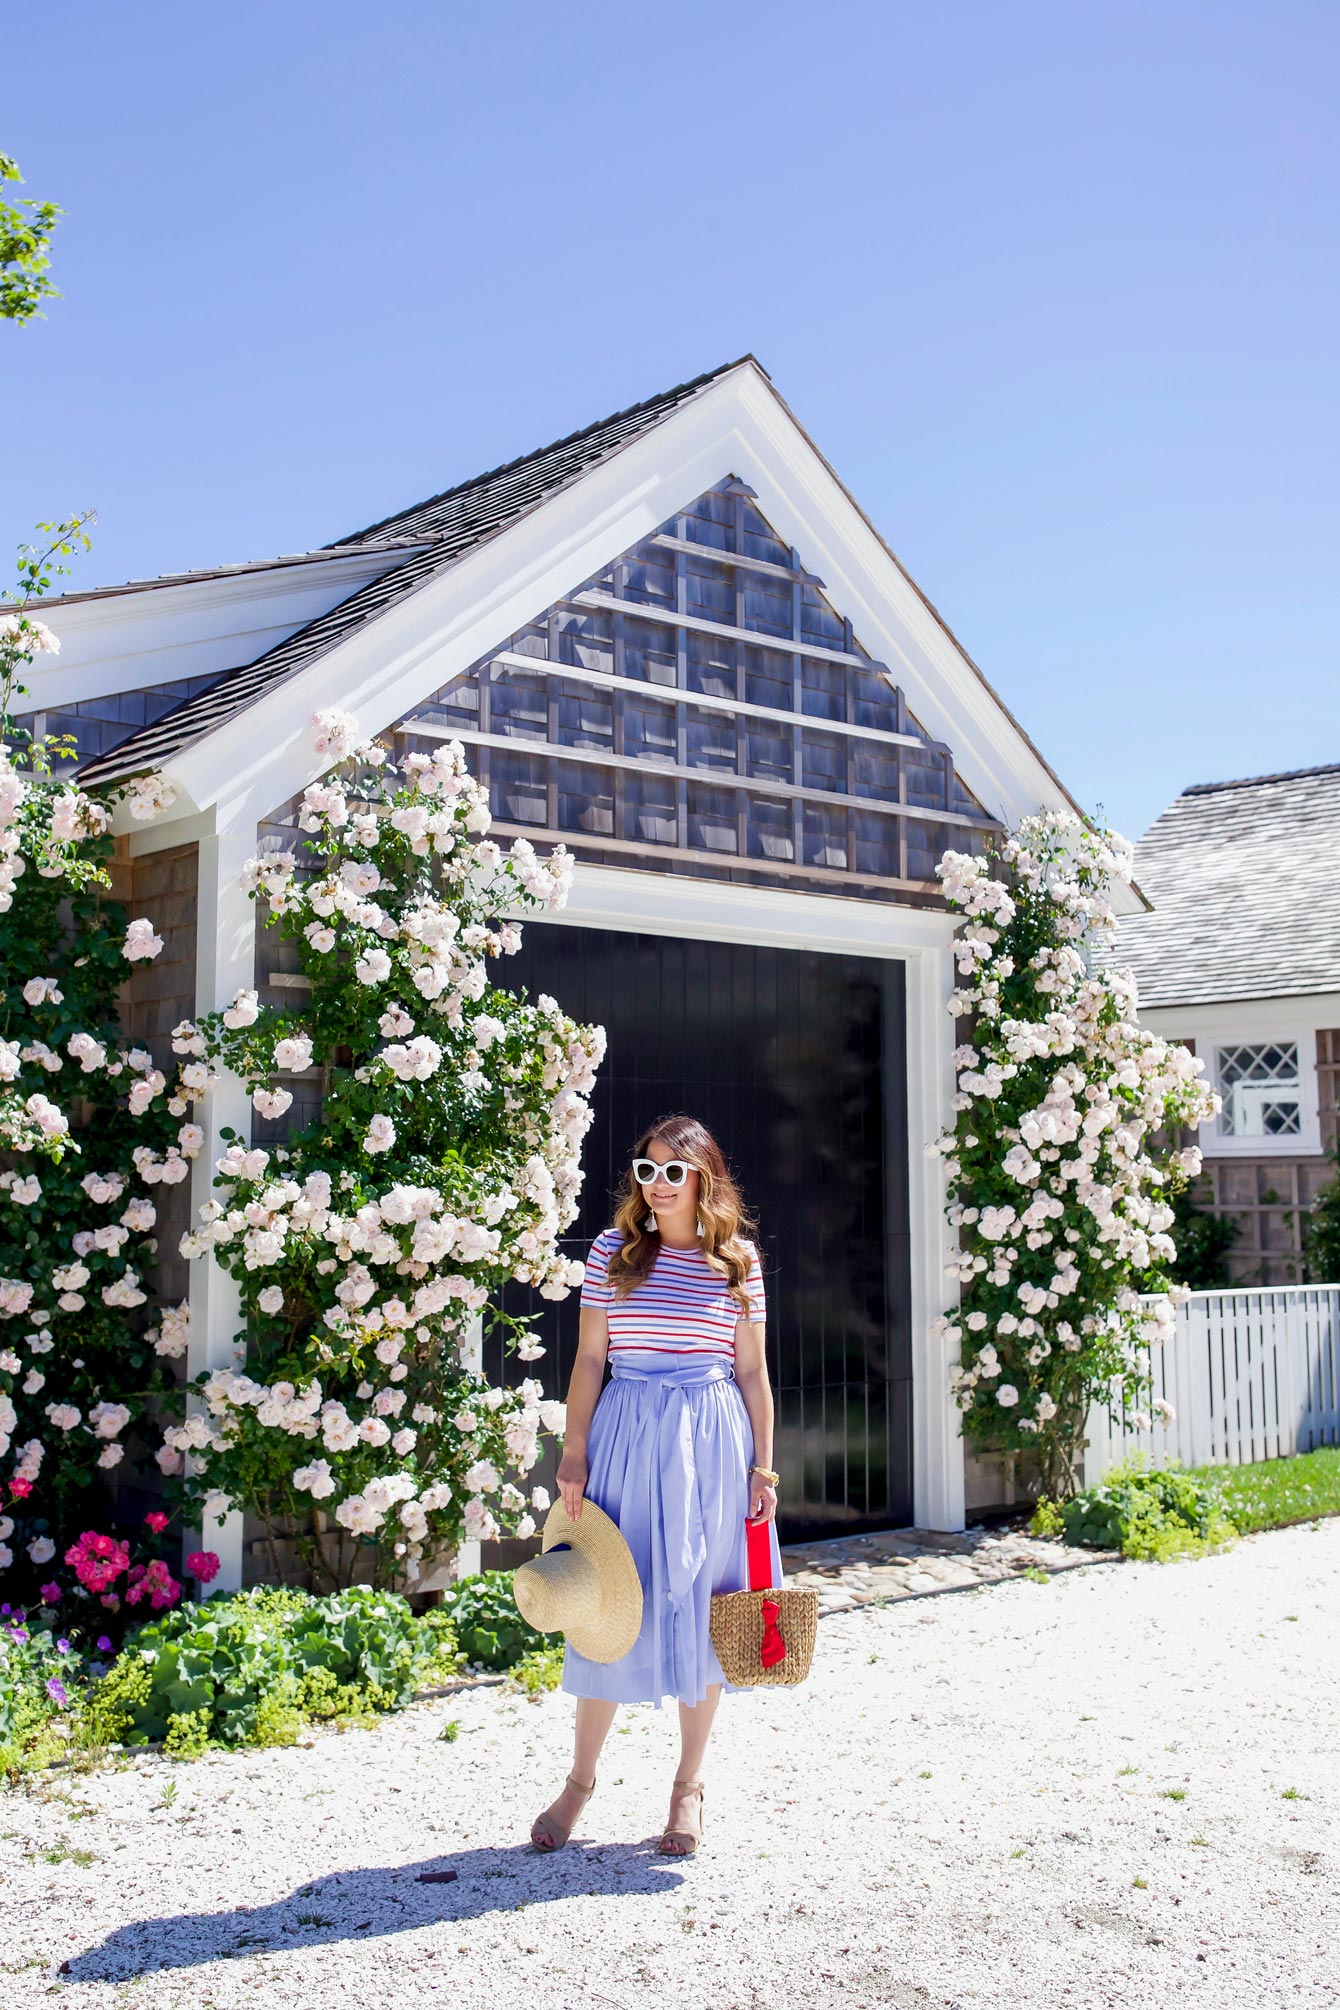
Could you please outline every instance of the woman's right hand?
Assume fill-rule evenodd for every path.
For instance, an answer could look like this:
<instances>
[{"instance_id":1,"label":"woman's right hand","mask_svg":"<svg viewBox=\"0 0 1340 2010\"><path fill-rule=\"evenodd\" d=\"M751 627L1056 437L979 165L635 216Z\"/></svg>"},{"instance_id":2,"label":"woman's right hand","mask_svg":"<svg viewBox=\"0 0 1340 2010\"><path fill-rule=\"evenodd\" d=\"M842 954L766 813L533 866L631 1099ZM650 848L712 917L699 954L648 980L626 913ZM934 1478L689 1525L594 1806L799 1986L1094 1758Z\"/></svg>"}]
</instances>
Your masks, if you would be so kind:
<instances>
[{"instance_id":1,"label":"woman's right hand","mask_svg":"<svg viewBox=\"0 0 1340 2010\"><path fill-rule=\"evenodd\" d=\"M557 1469L557 1486L569 1518L578 1520L588 1477L588 1462L585 1454L565 1449Z\"/></svg>"}]
</instances>

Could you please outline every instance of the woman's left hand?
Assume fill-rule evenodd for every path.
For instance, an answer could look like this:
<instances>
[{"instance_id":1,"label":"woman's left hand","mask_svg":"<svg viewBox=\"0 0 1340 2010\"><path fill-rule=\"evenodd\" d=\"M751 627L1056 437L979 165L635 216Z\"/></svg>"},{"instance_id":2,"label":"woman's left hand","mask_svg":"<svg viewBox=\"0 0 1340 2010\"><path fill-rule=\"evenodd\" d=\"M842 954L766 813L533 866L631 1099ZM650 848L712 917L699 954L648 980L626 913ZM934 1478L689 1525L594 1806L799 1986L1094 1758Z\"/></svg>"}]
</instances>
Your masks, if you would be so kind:
<instances>
[{"instance_id":1,"label":"woman's left hand","mask_svg":"<svg viewBox=\"0 0 1340 2010\"><path fill-rule=\"evenodd\" d=\"M767 1521L775 1519L777 1508L777 1494L774 1486L755 1475L750 1475L750 1482L748 1518L752 1521Z\"/></svg>"}]
</instances>

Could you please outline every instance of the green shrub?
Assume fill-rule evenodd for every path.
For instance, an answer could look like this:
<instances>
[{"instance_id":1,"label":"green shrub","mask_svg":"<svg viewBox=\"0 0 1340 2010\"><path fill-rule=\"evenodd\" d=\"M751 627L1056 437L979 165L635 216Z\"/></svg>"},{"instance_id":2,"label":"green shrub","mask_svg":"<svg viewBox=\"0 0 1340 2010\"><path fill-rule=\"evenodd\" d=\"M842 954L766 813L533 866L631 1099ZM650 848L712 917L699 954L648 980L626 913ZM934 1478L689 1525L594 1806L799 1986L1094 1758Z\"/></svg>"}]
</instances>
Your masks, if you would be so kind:
<instances>
[{"instance_id":1,"label":"green shrub","mask_svg":"<svg viewBox=\"0 0 1340 2010\"><path fill-rule=\"evenodd\" d=\"M418 1618L400 1595L357 1587L327 1597L263 1588L176 1609L147 1623L128 1638L120 1656L91 1699L90 1710L107 1741L134 1745L169 1738L198 1747L203 1732L210 1744L291 1744L309 1720L366 1721L379 1712L402 1707L417 1690L455 1671L459 1661L453 1631L438 1613Z\"/></svg>"},{"instance_id":2,"label":"green shrub","mask_svg":"<svg viewBox=\"0 0 1340 2010\"><path fill-rule=\"evenodd\" d=\"M1180 1555L1198 1555L1232 1540L1238 1531L1224 1513L1218 1493L1200 1475L1178 1469L1152 1470L1133 1460L1110 1470L1103 1480L1066 1501L1046 1504L1052 1524L1058 1518L1067 1544L1120 1551L1125 1557L1162 1562ZM1033 1517L1036 1525L1043 1503Z\"/></svg>"},{"instance_id":3,"label":"green shrub","mask_svg":"<svg viewBox=\"0 0 1340 2010\"><path fill-rule=\"evenodd\" d=\"M511 1669L524 1658L553 1645L552 1636L539 1633L522 1618L513 1599L511 1570L494 1570L459 1579L445 1594L442 1610L451 1620L459 1646L467 1662L493 1670Z\"/></svg>"},{"instance_id":4,"label":"green shrub","mask_svg":"<svg viewBox=\"0 0 1340 2010\"><path fill-rule=\"evenodd\" d=\"M556 1689L561 1681L564 1662L564 1644L561 1639L555 1644L546 1639L546 1644L539 1649L526 1654L511 1667L510 1679L527 1694L533 1696L541 1692Z\"/></svg>"}]
</instances>

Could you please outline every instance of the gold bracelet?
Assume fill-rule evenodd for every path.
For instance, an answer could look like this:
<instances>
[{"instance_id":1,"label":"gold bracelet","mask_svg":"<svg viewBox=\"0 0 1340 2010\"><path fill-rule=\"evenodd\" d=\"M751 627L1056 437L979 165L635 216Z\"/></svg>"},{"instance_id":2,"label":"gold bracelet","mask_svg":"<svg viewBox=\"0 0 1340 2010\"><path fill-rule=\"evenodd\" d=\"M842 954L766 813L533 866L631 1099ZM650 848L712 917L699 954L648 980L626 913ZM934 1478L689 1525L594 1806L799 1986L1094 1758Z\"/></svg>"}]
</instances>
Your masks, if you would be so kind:
<instances>
[{"instance_id":1,"label":"gold bracelet","mask_svg":"<svg viewBox=\"0 0 1340 2010\"><path fill-rule=\"evenodd\" d=\"M766 1483L773 1486L778 1484L780 1476L777 1472L761 1465L752 1465L749 1469L751 1473L756 1474Z\"/></svg>"}]
</instances>

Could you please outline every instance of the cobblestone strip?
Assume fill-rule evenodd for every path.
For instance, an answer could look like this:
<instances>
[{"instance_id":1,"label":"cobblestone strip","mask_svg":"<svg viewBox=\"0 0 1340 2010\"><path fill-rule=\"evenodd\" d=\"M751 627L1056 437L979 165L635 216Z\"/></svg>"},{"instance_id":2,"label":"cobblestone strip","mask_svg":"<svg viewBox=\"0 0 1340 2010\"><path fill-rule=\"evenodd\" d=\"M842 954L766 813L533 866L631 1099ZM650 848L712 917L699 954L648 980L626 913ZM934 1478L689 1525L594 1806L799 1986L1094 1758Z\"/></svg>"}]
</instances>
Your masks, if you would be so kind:
<instances>
[{"instance_id":1,"label":"cobblestone strip","mask_svg":"<svg viewBox=\"0 0 1340 2010\"><path fill-rule=\"evenodd\" d=\"M1052 1574L1119 1559L1119 1551L1079 1549L1028 1535L1022 1528L978 1528L952 1533L914 1528L790 1545L781 1550L786 1584L818 1590L820 1616L869 1604L971 1588L1013 1578L1033 1568Z\"/></svg>"}]
</instances>

